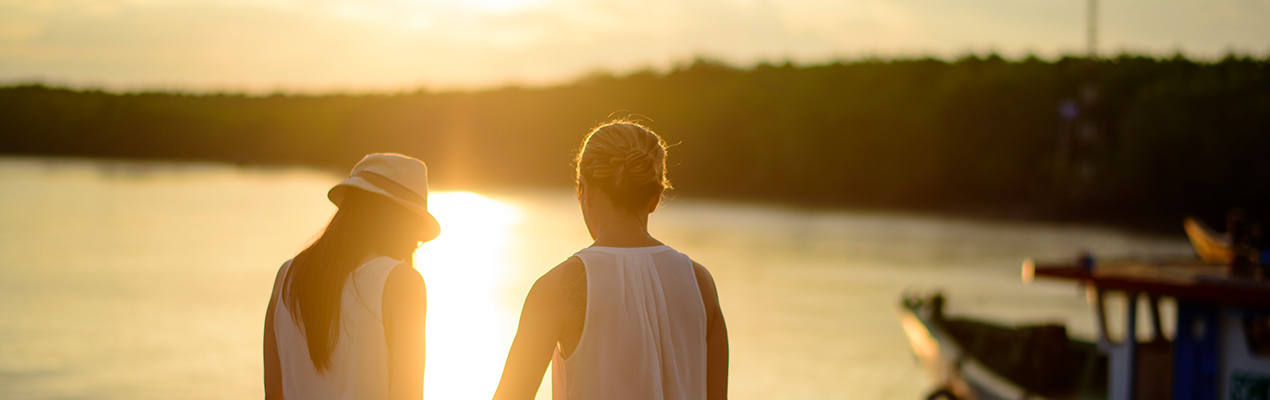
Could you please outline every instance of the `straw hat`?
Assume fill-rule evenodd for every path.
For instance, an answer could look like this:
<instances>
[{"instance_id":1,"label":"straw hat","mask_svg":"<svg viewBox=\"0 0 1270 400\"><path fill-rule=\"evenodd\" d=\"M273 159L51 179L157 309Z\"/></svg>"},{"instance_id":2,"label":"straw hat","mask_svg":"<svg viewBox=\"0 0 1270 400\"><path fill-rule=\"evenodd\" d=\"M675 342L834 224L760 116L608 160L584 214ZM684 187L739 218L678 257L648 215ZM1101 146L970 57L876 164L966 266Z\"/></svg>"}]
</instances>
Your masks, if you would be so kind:
<instances>
[{"instance_id":1,"label":"straw hat","mask_svg":"<svg viewBox=\"0 0 1270 400\"><path fill-rule=\"evenodd\" d=\"M429 241L436 238L440 232L439 222L429 213L427 206L428 189L427 180L427 168L424 162L417 159L399 154L384 153L368 154L354 166L349 177L329 190L328 197L336 206L340 206L348 190L354 188L384 196L390 199L422 217L426 232L422 241Z\"/></svg>"}]
</instances>

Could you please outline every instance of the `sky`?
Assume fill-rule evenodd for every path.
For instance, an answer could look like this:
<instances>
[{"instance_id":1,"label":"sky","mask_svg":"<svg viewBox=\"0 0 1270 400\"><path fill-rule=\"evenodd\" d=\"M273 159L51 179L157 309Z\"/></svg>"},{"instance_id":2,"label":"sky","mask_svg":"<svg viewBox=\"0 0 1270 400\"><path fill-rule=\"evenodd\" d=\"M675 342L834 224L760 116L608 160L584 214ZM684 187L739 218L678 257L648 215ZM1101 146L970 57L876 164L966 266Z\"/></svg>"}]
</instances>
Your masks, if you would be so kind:
<instances>
[{"instance_id":1,"label":"sky","mask_svg":"<svg viewBox=\"0 0 1270 400\"><path fill-rule=\"evenodd\" d=\"M37 83L114 90L373 92L480 89L511 84L534 86L560 84L597 71L620 74L643 69L666 70L701 56L745 67L760 62L811 64L871 57L935 57L953 59L969 53L984 54L994 51L1013 59L1032 54L1049 59L1085 51L1086 0L371 0L0 0L0 84ZM1181 52L1191 57L1216 59L1229 52L1259 56L1270 54L1270 0L1100 0L1098 10L1098 51L1104 55L1124 52L1163 56Z\"/></svg>"}]
</instances>

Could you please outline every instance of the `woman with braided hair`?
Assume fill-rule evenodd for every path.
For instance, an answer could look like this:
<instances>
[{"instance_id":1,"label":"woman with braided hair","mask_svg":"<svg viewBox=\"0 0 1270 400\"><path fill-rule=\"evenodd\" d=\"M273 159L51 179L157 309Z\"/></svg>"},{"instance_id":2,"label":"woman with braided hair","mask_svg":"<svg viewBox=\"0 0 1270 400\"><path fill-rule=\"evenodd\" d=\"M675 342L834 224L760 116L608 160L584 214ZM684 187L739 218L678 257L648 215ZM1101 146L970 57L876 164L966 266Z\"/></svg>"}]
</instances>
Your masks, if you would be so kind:
<instances>
[{"instance_id":1,"label":"woman with braided hair","mask_svg":"<svg viewBox=\"0 0 1270 400\"><path fill-rule=\"evenodd\" d=\"M665 171L666 145L657 134L636 123L617 120L594 129L586 137L576 160L577 196L586 226L594 242L540 277L529 291L495 399L533 399L549 362L552 367L553 399L727 399L728 346L726 328L712 277L704 267L651 236L647 229L649 214L656 209L668 184Z\"/></svg>"}]
</instances>

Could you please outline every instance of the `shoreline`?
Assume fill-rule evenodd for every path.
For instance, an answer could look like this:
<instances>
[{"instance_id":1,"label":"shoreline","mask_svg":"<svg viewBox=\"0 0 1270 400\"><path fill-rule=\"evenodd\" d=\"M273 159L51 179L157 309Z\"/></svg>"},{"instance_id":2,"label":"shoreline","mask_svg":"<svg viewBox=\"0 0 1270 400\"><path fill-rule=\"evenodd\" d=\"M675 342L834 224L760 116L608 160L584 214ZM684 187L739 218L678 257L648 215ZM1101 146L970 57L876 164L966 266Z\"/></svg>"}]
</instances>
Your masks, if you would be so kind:
<instances>
[{"instance_id":1,"label":"shoreline","mask_svg":"<svg viewBox=\"0 0 1270 400\"><path fill-rule=\"evenodd\" d=\"M775 207L802 212L833 212L838 211L912 215L945 219L964 219L994 223L1019 224L1044 224L1062 227L1067 226L1101 228L1166 239L1185 239L1181 217L1173 218L1163 215L1151 217L1137 216L1106 217L1093 213L1069 215L1060 215L1037 206L1015 205L1006 207L976 206L951 202L941 207L922 206L871 202L835 201L737 195L730 196L690 192L682 195L688 199L726 204ZM239 163L220 160L188 159L145 159L59 155L44 155L0 153L0 162L11 160L50 161L54 163L79 163L108 166L107 171L125 175L169 172L174 168L225 168L278 173L300 172L329 174L334 181L340 179L346 173L330 167L300 164L271 164ZM440 191L490 191L494 193L521 190L572 190L571 185L531 184L502 184L494 182L481 182L465 185L456 185L445 181L432 183L434 189ZM668 193L668 200L673 202L678 194L676 189Z\"/></svg>"}]
</instances>

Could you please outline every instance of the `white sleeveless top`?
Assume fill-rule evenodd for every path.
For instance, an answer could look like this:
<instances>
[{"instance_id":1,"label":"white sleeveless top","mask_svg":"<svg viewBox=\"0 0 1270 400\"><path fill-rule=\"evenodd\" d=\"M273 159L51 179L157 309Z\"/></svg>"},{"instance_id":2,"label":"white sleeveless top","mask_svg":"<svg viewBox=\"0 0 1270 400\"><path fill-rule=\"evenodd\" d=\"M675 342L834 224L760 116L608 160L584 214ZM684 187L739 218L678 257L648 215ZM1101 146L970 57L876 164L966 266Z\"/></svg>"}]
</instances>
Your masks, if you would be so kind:
<instances>
[{"instance_id":1,"label":"white sleeveless top","mask_svg":"<svg viewBox=\"0 0 1270 400\"><path fill-rule=\"evenodd\" d=\"M275 309L274 326L281 369L283 394L286 399L342 399L346 400L385 399L388 394L388 349L382 321L382 294L389 272L403 261L387 257L378 257L367 262L353 271L345 282L341 296L339 339L330 357L330 369L319 373L310 358L303 328L292 319L292 314L280 295ZM280 276L285 277L292 261L287 261Z\"/></svg>"},{"instance_id":2,"label":"white sleeveless top","mask_svg":"<svg viewBox=\"0 0 1270 400\"><path fill-rule=\"evenodd\" d=\"M553 399L652 399L665 400L704 399L706 395L706 313L691 261L687 256L665 245L636 248L590 247L575 254L584 263L587 285L587 299L584 325L577 347L568 358L563 358L557 345L552 361L552 383Z\"/></svg>"}]
</instances>

